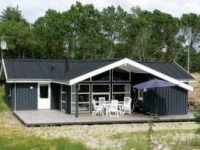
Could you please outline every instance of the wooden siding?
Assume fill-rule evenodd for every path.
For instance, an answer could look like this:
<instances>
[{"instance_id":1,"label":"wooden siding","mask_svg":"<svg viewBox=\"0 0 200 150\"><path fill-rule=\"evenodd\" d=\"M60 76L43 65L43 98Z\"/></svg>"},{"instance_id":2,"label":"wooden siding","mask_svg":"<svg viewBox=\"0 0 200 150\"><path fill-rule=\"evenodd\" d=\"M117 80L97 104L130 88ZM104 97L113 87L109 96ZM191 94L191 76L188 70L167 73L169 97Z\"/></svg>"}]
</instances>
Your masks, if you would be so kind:
<instances>
[{"instance_id":1,"label":"wooden siding","mask_svg":"<svg viewBox=\"0 0 200 150\"><path fill-rule=\"evenodd\" d=\"M17 83L16 86L16 110L37 110L37 84L33 83ZM12 86L12 104L13 104L12 108L15 109L15 86L16 85ZM33 89L32 89L29 87L33 87Z\"/></svg>"},{"instance_id":2,"label":"wooden siding","mask_svg":"<svg viewBox=\"0 0 200 150\"><path fill-rule=\"evenodd\" d=\"M148 113L162 115L183 115L188 113L188 91L184 89L177 86L175 87L167 87L148 89L144 94L144 100L142 101L138 101L138 108L141 108L139 109L135 109L143 113ZM155 77L149 74L132 74L132 85L133 85L150 80L154 78L156 78ZM134 94L132 94L133 99L134 98ZM135 94L137 95L137 89ZM135 100L137 99L136 97Z\"/></svg>"}]
</instances>

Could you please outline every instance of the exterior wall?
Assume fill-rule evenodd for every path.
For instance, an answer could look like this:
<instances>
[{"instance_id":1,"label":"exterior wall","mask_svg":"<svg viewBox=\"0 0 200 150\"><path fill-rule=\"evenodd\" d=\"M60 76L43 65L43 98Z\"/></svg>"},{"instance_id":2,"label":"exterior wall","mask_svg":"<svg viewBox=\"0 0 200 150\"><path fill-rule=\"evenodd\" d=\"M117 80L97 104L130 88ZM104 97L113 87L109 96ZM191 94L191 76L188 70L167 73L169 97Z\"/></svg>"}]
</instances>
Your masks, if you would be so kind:
<instances>
[{"instance_id":1,"label":"exterior wall","mask_svg":"<svg viewBox=\"0 0 200 150\"><path fill-rule=\"evenodd\" d=\"M148 112L153 114L164 115L183 115L188 113L188 91L184 89L177 86L175 87L166 87L149 89L148 88L146 92L144 92L144 100L142 101L137 101L136 111L143 112L141 113L146 113ZM150 80L154 78L156 78L155 77L149 74L136 74L132 73L132 85L133 85ZM137 91L138 92L136 89L135 95L137 95ZM135 102L136 100L138 98L135 98ZM133 93L132 96L134 95Z\"/></svg>"},{"instance_id":2,"label":"exterior wall","mask_svg":"<svg viewBox=\"0 0 200 150\"><path fill-rule=\"evenodd\" d=\"M17 83L16 86L16 94L15 91L15 84L6 84L6 96L10 102L10 106L11 110L37 110L37 84L35 83ZM15 102L15 94L16 96L16 105Z\"/></svg>"},{"instance_id":3,"label":"exterior wall","mask_svg":"<svg viewBox=\"0 0 200 150\"><path fill-rule=\"evenodd\" d=\"M162 88L157 88L149 90L144 94L144 110L145 108L147 112L149 112L160 115L183 115L188 113L188 109L187 101L188 95L187 91L179 87L166 87Z\"/></svg>"}]
</instances>

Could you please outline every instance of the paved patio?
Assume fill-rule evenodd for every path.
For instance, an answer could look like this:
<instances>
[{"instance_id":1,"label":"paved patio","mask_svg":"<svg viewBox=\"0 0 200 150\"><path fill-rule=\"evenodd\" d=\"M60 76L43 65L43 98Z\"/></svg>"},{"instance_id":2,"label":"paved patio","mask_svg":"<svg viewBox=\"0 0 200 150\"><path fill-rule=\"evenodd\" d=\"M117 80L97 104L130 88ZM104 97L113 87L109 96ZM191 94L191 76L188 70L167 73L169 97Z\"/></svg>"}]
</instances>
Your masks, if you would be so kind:
<instances>
[{"instance_id":1,"label":"paved patio","mask_svg":"<svg viewBox=\"0 0 200 150\"><path fill-rule=\"evenodd\" d=\"M126 115L118 117L100 116L102 115L93 116L90 114L79 114L78 118L75 117L75 114L67 114L58 110L30 110L28 111L15 111L14 114L21 122L27 126L31 126L50 125L62 125L83 124L102 124L123 123L145 123L149 121L149 117L146 115L135 113L132 115ZM167 122L188 121L194 121L194 117L192 113L187 114L189 115L182 115L164 116L160 116L158 121L157 119L156 122Z\"/></svg>"}]
</instances>

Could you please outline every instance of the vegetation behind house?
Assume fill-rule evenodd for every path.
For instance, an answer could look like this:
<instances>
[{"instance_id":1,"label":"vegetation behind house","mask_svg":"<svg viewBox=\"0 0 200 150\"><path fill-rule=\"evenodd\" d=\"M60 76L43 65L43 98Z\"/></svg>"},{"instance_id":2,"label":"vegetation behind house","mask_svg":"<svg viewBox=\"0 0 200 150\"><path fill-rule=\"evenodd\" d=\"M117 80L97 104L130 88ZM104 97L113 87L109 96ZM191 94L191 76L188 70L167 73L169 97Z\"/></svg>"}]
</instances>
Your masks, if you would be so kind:
<instances>
[{"instance_id":1,"label":"vegetation behind house","mask_svg":"<svg viewBox=\"0 0 200 150\"><path fill-rule=\"evenodd\" d=\"M179 18L173 17L172 15L156 10L152 11L143 10L139 7L133 6L130 12L127 12L119 6L118 7L110 6L102 10L98 10L91 4L84 5L79 2L75 3L77 4L71 5L70 9L63 12L59 12L55 10L49 9L44 16L39 17L34 23L29 23L23 16L23 12L21 12L19 7L7 7L1 12L0 19L0 36L8 42L8 51L4 51L4 58L18 58L22 59L29 58L39 58L57 59L64 58L66 55L72 59L80 59L84 60L93 59L109 59L122 57L126 57L137 60L175 61L185 68L187 68L187 53L189 49L191 58L190 65L191 71L200 71L200 53L199 48L195 45L199 45L200 21L200 16L194 13L184 14Z\"/></svg>"}]
</instances>

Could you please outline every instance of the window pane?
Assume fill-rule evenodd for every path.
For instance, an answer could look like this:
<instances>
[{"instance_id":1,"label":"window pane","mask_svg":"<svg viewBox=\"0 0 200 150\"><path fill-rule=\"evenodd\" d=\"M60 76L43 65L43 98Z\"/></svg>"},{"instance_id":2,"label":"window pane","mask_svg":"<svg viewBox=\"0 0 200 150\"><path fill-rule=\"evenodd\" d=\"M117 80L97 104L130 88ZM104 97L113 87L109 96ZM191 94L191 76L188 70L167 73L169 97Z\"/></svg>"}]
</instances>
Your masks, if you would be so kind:
<instances>
[{"instance_id":1,"label":"window pane","mask_svg":"<svg viewBox=\"0 0 200 150\"><path fill-rule=\"evenodd\" d=\"M72 86L71 90L73 91L70 92L75 93L76 93L76 85L72 85L71 88Z\"/></svg>"},{"instance_id":2,"label":"window pane","mask_svg":"<svg viewBox=\"0 0 200 150\"><path fill-rule=\"evenodd\" d=\"M108 101L109 101L109 95L107 94L103 95L105 94L100 94L102 95L93 95L93 99L96 101L100 100L99 99L99 97L105 97L105 100Z\"/></svg>"},{"instance_id":3,"label":"window pane","mask_svg":"<svg viewBox=\"0 0 200 150\"><path fill-rule=\"evenodd\" d=\"M78 104L78 112L82 112L89 111L89 103L86 103L82 104ZM77 104L72 104L71 107L71 111L74 112L75 112L76 106L75 105Z\"/></svg>"},{"instance_id":4,"label":"window pane","mask_svg":"<svg viewBox=\"0 0 200 150\"><path fill-rule=\"evenodd\" d=\"M48 85L40 85L40 97L43 98L48 98Z\"/></svg>"},{"instance_id":5,"label":"window pane","mask_svg":"<svg viewBox=\"0 0 200 150\"><path fill-rule=\"evenodd\" d=\"M89 102L89 94L79 94L78 96L79 102Z\"/></svg>"},{"instance_id":6,"label":"window pane","mask_svg":"<svg viewBox=\"0 0 200 150\"><path fill-rule=\"evenodd\" d=\"M109 87L109 85L93 85L93 92L110 92Z\"/></svg>"},{"instance_id":7,"label":"window pane","mask_svg":"<svg viewBox=\"0 0 200 150\"><path fill-rule=\"evenodd\" d=\"M80 92L84 92L88 93L89 91L89 85L79 85L80 90L78 91Z\"/></svg>"},{"instance_id":8,"label":"window pane","mask_svg":"<svg viewBox=\"0 0 200 150\"><path fill-rule=\"evenodd\" d=\"M62 102L62 110L65 110L65 103Z\"/></svg>"},{"instance_id":9,"label":"window pane","mask_svg":"<svg viewBox=\"0 0 200 150\"><path fill-rule=\"evenodd\" d=\"M110 80L110 76L109 73L111 72L108 71L103 73L102 73L93 77L92 76L92 81L109 81Z\"/></svg>"},{"instance_id":10,"label":"window pane","mask_svg":"<svg viewBox=\"0 0 200 150\"><path fill-rule=\"evenodd\" d=\"M129 81L129 72L123 70L119 68L115 68L114 70L113 68L113 81Z\"/></svg>"},{"instance_id":11,"label":"window pane","mask_svg":"<svg viewBox=\"0 0 200 150\"><path fill-rule=\"evenodd\" d=\"M120 100L118 101L123 101L124 99L124 97L130 97L130 94L128 93L126 94L113 94L113 99Z\"/></svg>"},{"instance_id":12,"label":"window pane","mask_svg":"<svg viewBox=\"0 0 200 150\"><path fill-rule=\"evenodd\" d=\"M130 85L128 84L124 84L126 85L113 85L113 92L130 92Z\"/></svg>"},{"instance_id":13,"label":"window pane","mask_svg":"<svg viewBox=\"0 0 200 150\"><path fill-rule=\"evenodd\" d=\"M71 97L71 103L75 103L76 101L76 94L72 94Z\"/></svg>"}]
</instances>

